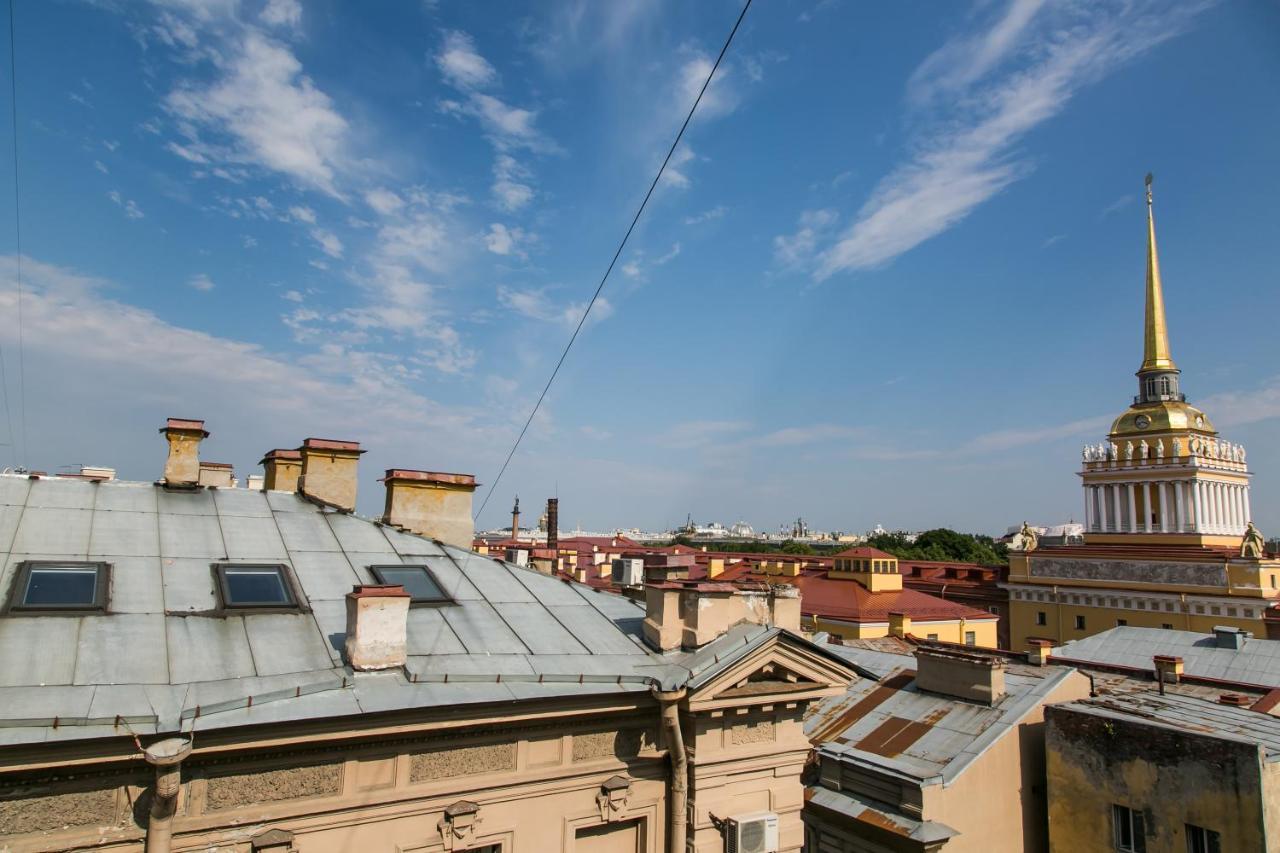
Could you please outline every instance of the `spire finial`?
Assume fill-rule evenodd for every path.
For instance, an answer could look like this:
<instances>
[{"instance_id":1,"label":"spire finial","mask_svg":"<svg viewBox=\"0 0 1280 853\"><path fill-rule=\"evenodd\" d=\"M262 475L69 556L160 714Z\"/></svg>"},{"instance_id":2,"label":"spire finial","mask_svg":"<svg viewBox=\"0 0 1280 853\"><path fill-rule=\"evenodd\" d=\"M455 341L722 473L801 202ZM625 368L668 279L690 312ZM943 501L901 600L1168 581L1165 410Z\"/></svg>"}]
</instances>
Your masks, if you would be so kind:
<instances>
[{"instance_id":1,"label":"spire finial","mask_svg":"<svg viewBox=\"0 0 1280 853\"><path fill-rule=\"evenodd\" d=\"M1171 357L1156 244L1152 199L1153 174L1149 173L1145 177L1146 196L1148 212L1147 268L1145 302L1144 345L1144 359L1139 372L1178 370Z\"/></svg>"}]
</instances>

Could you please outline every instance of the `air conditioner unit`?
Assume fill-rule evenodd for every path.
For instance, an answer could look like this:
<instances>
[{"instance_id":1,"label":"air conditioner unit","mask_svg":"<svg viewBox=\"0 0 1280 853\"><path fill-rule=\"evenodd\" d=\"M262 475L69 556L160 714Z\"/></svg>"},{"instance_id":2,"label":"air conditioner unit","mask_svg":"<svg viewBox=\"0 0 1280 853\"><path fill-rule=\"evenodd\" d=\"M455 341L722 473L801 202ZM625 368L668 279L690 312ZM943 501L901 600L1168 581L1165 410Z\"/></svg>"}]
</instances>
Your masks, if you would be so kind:
<instances>
[{"instance_id":1,"label":"air conditioner unit","mask_svg":"<svg viewBox=\"0 0 1280 853\"><path fill-rule=\"evenodd\" d=\"M777 853L779 846L778 815L772 812L757 812L732 816L725 820L725 853Z\"/></svg>"},{"instance_id":2,"label":"air conditioner unit","mask_svg":"<svg viewBox=\"0 0 1280 853\"><path fill-rule=\"evenodd\" d=\"M641 586L644 581L644 568L642 559L630 558L617 558L612 561L612 569L611 576L614 584L624 586Z\"/></svg>"}]
</instances>

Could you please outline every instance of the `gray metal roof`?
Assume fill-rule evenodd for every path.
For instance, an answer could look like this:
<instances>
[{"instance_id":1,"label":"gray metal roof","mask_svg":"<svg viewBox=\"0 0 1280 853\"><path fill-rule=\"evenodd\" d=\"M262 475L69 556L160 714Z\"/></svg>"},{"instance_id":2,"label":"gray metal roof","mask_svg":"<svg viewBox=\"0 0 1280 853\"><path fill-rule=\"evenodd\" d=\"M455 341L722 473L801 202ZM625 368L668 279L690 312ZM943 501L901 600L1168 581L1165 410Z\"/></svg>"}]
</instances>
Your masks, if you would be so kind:
<instances>
[{"instance_id":1,"label":"gray metal roof","mask_svg":"<svg viewBox=\"0 0 1280 853\"><path fill-rule=\"evenodd\" d=\"M1090 637L1070 642L1053 650L1052 655L1068 660L1152 671L1155 654L1183 657L1185 675L1274 688L1280 687L1280 641L1251 638L1245 640L1241 649L1218 648L1215 635L1184 631L1120 626Z\"/></svg>"},{"instance_id":2,"label":"gray metal roof","mask_svg":"<svg viewBox=\"0 0 1280 853\"><path fill-rule=\"evenodd\" d=\"M884 674L880 681L865 679L852 682L845 694L829 698L811 707L803 727L811 739L825 735L818 748L825 755L872 766L883 772L925 783L949 783L1001 736L1009 732L1074 670L1064 667L1009 666L1005 675L1006 694L993 706L917 690L914 680L916 664L913 656L847 646L827 646L839 656L870 671ZM891 749L882 748L886 740L911 723L924 730L911 742L900 742ZM896 666L887 665L896 658Z\"/></svg>"},{"instance_id":3,"label":"gray metal roof","mask_svg":"<svg viewBox=\"0 0 1280 853\"><path fill-rule=\"evenodd\" d=\"M1221 704L1196 697L1170 693L1162 695L1153 691L1133 691L1069 703L1060 707L1084 713L1116 719L1126 719L1146 725L1156 725L1191 734L1198 734L1261 746L1267 762L1280 761L1280 719L1250 709Z\"/></svg>"},{"instance_id":4,"label":"gray metal roof","mask_svg":"<svg viewBox=\"0 0 1280 853\"><path fill-rule=\"evenodd\" d=\"M742 625L696 654L656 655L641 643L643 608L619 597L386 527L360 517L328 511L292 493L221 489L177 491L150 484L0 475L0 592L7 595L19 564L27 559L104 561L112 565L109 613L77 616L7 616L0 619L0 745L115 735L124 727L137 733L214 728L423 706L506 701L577 693L609 693L683 684L713 671L777 634L777 630ZM355 584L376 582L368 566L391 563L427 564L456 604L409 611L407 667L396 673L356 674L344 666L345 596ZM212 562L280 562L292 568L310 612L213 615L217 602Z\"/></svg>"}]
</instances>

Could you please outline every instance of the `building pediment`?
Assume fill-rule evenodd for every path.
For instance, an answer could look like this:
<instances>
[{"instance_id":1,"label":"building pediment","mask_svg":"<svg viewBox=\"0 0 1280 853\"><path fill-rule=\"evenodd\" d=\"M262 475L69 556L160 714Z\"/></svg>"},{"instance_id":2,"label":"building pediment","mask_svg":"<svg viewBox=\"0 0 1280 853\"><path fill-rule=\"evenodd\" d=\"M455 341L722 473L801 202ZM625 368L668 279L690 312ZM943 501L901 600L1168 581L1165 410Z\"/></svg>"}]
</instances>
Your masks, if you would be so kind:
<instances>
[{"instance_id":1,"label":"building pediment","mask_svg":"<svg viewBox=\"0 0 1280 853\"><path fill-rule=\"evenodd\" d=\"M782 702L808 701L843 692L851 681L862 676L852 664L788 632L777 632L699 685L697 677L683 703L692 711ZM726 657L734 650L725 650Z\"/></svg>"}]
</instances>

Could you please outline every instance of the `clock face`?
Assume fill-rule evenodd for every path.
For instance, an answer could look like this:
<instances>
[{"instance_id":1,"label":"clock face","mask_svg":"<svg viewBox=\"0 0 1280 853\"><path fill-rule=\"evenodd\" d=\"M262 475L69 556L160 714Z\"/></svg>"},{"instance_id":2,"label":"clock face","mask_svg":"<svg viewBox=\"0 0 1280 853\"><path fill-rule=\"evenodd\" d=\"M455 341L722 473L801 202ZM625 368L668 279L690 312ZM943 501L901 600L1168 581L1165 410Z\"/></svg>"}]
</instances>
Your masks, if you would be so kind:
<instances>
[{"instance_id":1,"label":"clock face","mask_svg":"<svg viewBox=\"0 0 1280 853\"><path fill-rule=\"evenodd\" d=\"M1135 420L1135 425L1140 429L1145 429L1149 427L1151 422L1149 417L1145 415L1138 415Z\"/></svg>"}]
</instances>

